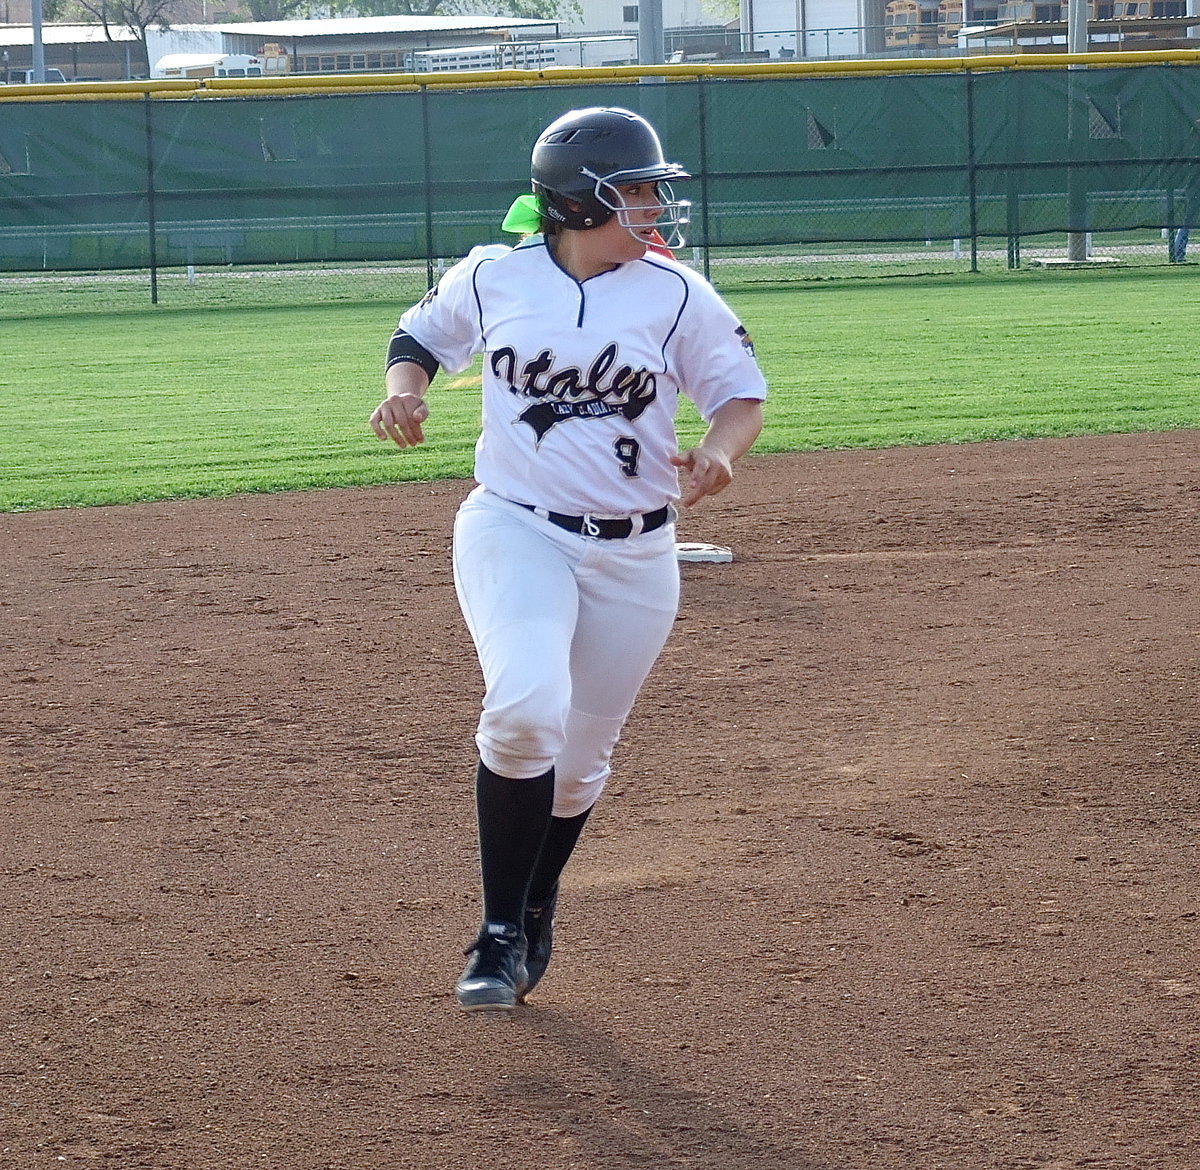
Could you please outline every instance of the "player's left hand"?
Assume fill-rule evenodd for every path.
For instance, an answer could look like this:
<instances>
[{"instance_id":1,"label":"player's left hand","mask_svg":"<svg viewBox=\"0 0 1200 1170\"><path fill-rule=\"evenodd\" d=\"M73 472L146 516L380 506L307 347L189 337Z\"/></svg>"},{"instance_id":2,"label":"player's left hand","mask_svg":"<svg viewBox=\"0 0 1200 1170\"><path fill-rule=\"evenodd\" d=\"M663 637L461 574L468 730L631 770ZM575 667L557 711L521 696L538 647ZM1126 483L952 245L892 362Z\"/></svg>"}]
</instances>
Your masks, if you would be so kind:
<instances>
[{"instance_id":1,"label":"player's left hand","mask_svg":"<svg viewBox=\"0 0 1200 1170\"><path fill-rule=\"evenodd\" d=\"M722 450L701 445L670 457L671 464L686 472L686 482L682 486L681 506L689 509L707 495L714 495L724 490L732 481L732 467L730 457Z\"/></svg>"}]
</instances>

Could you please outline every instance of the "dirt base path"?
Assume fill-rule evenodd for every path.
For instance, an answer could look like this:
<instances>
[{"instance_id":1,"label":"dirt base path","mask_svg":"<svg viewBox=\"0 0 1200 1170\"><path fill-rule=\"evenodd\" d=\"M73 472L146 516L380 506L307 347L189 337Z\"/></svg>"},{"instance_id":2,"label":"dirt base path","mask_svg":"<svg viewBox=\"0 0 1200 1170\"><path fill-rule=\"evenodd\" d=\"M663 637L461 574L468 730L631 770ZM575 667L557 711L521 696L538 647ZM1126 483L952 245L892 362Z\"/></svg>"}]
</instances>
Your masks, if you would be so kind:
<instances>
[{"instance_id":1,"label":"dirt base path","mask_svg":"<svg viewBox=\"0 0 1200 1170\"><path fill-rule=\"evenodd\" d=\"M1193 1170L1200 1165L1200 431L748 459L730 493L686 519L679 538L732 545L734 564L686 566L681 620L627 730L615 776L566 880L555 963L532 1003L508 1022L464 1018L451 993L477 919L471 739L481 687L457 610L447 561L451 517L466 484L412 485L0 517L4 587L0 599L0 889L5 937L0 966L0 1167L184 1170L659 1170Z\"/></svg>"}]
</instances>

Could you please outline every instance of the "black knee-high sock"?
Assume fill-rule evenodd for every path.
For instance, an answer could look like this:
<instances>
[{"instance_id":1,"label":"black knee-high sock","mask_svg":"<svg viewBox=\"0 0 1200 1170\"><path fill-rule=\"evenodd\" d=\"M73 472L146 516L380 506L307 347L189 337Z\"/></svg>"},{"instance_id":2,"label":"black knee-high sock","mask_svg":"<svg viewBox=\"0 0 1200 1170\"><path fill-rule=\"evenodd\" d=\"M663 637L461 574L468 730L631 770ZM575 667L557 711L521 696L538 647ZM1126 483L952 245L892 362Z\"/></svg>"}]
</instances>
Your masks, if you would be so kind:
<instances>
[{"instance_id":1,"label":"black knee-high sock","mask_svg":"<svg viewBox=\"0 0 1200 1170\"><path fill-rule=\"evenodd\" d=\"M570 818L551 817L549 827L529 885L528 899L531 904L543 903L552 895L562 872L576 845L591 811L591 807L582 813Z\"/></svg>"},{"instance_id":2,"label":"black knee-high sock","mask_svg":"<svg viewBox=\"0 0 1200 1170\"><path fill-rule=\"evenodd\" d=\"M554 769L532 779L515 779L495 774L481 762L478 767L476 793L485 921L521 924L523 917L529 882L550 823L554 789Z\"/></svg>"}]
</instances>

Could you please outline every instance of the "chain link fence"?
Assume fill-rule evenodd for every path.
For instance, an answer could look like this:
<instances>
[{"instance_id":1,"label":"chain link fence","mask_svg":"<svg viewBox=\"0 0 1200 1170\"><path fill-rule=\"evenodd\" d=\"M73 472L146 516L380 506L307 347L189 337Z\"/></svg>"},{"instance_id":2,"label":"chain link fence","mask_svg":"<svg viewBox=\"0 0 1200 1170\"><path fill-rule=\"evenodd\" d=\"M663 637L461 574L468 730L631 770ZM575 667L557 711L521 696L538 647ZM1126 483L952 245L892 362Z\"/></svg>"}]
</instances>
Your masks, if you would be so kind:
<instances>
[{"instance_id":1,"label":"chain link fence","mask_svg":"<svg viewBox=\"0 0 1200 1170\"><path fill-rule=\"evenodd\" d=\"M528 150L539 129L567 108L618 104L639 110L660 128L668 153L692 169L693 224L681 256L725 288L754 283L1013 269L1065 259L1068 238L1087 241L1092 263L1159 265L1181 260L1171 249L1179 230L1199 216L1196 109L1200 107L1200 70L1168 63L1080 70L1057 68L819 76L692 77L669 81L308 95L156 99L0 102L0 290L6 313L49 289L101 289L110 306L132 297L175 305L241 303L249 286L260 304L410 297L475 244L512 240L499 229L510 200L528 188Z\"/></svg>"},{"instance_id":2,"label":"chain link fence","mask_svg":"<svg viewBox=\"0 0 1200 1170\"><path fill-rule=\"evenodd\" d=\"M969 276L973 271L997 273L1067 263L1067 236L1056 233L1020 239L1020 265L1012 265L1006 247L980 248L974 268L963 241L919 240L882 245L836 245L733 249L683 247L677 258L709 276L724 293L757 285L930 276ZM394 303L398 312L421 297L427 288L428 270L425 263L397 262L392 264L274 265L214 265L159 269L156 282L157 304L173 308L205 308L333 304L345 302ZM109 313L144 310L150 297L150 275L143 270L59 273L0 273L0 317L14 317L61 311L64 305ZM1164 267L1172 263L1168 233L1162 230L1105 234L1090 241L1089 263L1141 268ZM435 279L455 258L436 260L432 269Z\"/></svg>"}]
</instances>

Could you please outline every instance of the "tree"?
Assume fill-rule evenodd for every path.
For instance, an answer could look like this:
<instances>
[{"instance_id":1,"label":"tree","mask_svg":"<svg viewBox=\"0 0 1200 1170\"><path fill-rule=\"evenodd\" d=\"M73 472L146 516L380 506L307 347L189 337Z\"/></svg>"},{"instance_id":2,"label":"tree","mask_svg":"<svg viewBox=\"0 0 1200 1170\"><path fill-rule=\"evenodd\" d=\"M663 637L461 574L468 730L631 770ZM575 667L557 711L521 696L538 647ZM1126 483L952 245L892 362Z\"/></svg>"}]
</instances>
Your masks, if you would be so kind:
<instances>
[{"instance_id":1,"label":"tree","mask_svg":"<svg viewBox=\"0 0 1200 1170\"><path fill-rule=\"evenodd\" d=\"M140 61L145 63L144 75L148 77L150 73L150 65L146 41L146 30L151 27L169 27L171 16L179 12L183 5L181 0L74 0L68 7L96 20L101 25L108 40L115 44L114 30L127 30L133 33L140 50Z\"/></svg>"},{"instance_id":2,"label":"tree","mask_svg":"<svg viewBox=\"0 0 1200 1170\"><path fill-rule=\"evenodd\" d=\"M306 17L311 14L312 4L311 0L249 0L246 6L252 20L257 21L271 21Z\"/></svg>"},{"instance_id":3,"label":"tree","mask_svg":"<svg viewBox=\"0 0 1200 1170\"><path fill-rule=\"evenodd\" d=\"M578 15L581 10L578 0L528 0L501 0L500 5L503 11L498 11L495 15L505 15L520 18L554 20L564 17L569 14Z\"/></svg>"},{"instance_id":4,"label":"tree","mask_svg":"<svg viewBox=\"0 0 1200 1170\"><path fill-rule=\"evenodd\" d=\"M421 16L467 14L521 17L551 21L559 19L566 11L577 11L577 0L486 0L482 3L478 0L334 0L333 9L338 12L350 10L361 16L410 15Z\"/></svg>"}]
</instances>

